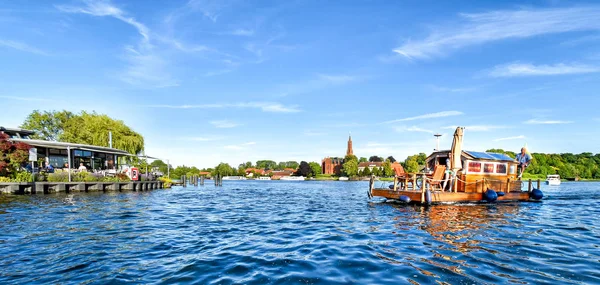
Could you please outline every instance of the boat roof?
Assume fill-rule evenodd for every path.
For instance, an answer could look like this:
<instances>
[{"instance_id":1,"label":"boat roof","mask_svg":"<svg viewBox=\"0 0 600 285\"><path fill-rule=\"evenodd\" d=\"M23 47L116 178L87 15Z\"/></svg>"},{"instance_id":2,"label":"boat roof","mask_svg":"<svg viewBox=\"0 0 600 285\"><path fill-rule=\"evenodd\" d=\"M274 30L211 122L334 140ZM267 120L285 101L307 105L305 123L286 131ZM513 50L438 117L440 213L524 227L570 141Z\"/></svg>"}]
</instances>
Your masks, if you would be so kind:
<instances>
[{"instance_id":1,"label":"boat roof","mask_svg":"<svg viewBox=\"0 0 600 285\"><path fill-rule=\"evenodd\" d=\"M471 151L463 150L462 155L470 159L490 160L493 161L506 161L513 162L516 160L505 154L496 153L490 152L485 152ZM443 154L447 155L452 151L448 150L445 150L441 151L437 151L431 154L427 159L428 160L433 156Z\"/></svg>"}]
</instances>

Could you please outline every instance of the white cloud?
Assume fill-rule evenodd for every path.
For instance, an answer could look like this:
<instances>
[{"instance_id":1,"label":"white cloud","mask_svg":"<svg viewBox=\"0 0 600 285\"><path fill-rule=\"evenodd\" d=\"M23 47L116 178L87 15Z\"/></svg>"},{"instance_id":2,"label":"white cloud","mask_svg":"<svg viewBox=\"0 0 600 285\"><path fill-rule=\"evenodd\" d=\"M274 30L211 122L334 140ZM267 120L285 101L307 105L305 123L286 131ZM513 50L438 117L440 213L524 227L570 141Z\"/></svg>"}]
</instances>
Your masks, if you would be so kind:
<instances>
[{"instance_id":1,"label":"white cloud","mask_svg":"<svg viewBox=\"0 0 600 285\"><path fill-rule=\"evenodd\" d=\"M434 91L437 92L456 93L463 93L472 92L478 89L476 88L478 87L464 87L456 88L444 87L432 85L432 86L429 87Z\"/></svg>"},{"instance_id":2,"label":"white cloud","mask_svg":"<svg viewBox=\"0 0 600 285\"><path fill-rule=\"evenodd\" d=\"M217 128L233 128L241 125L232 121L226 120L217 120L215 121L211 121L210 124Z\"/></svg>"},{"instance_id":3,"label":"white cloud","mask_svg":"<svg viewBox=\"0 0 600 285\"><path fill-rule=\"evenodd\" d=\"M237 29L231 32L232 35L241 36L253 36L255 32L254 30L248 29Z\"/></svg>"},{"instance_id":4,"label":"white cloud","mask_svg":"<svg viewBox=\"0 0 600 285\"><path fill-rule=\"evenodd\" d=\"M470 126L464 126L465 130L468 131L476 132L489 131L497 129L503 129L508 128L507 126L495 125L472 125ZM446 127L441 128L443 129L449 129L454 130L459 126L448 126Z\"/></svg>"},{"instance_id":5,"label":"white cloud","mask_svg":"<svg viewBox=\"0 0 600 285\"><path fill-rule=\"evenodd\" d=\"M22 51L36 54L41 55L47 55L49 54L44 51L39 49L31 46L27 44L20 42L8 40L4 40L0 39L0 47L6 47Z\"/></svg>"},{"instance_id":6,"label":"white cloud","mask_svg":"<svg viewBox=\"0 0 600 285\"><path fill-rule=\"evenodd\" d=\"M0 98L9 100L26 101L31 101L29 102L36 101L41 102L48 101L52 101L49 99L40 98L30 97L24 97L12 96L8 96L0 95Z\"/></svg>"},{"instance_id":7,"label":"white cloud","mask_svg":"<svg viewBox=\"0 0 600 285\"><path fill-rule=\"evenodd\" d=\"M398 132L422 132L434 134L434 131L426 129L425 129L415 126L408 127L404 126L398 126L400 127L395 127L395 130Z\"/></svg>"},{"instance_id":8,"label":"white cloud","mask_svg":"<svg viewBox=\"0 0 600 285\"><path fill-rule=\"evenodd\" d=\"M600 67L576 64L565 64L563 63L551 65L535 65L524 63L512 63L508 64L496 66L493 70L489 72L489 76L494 77L506 77L529 76L540 76L559 75L570 74L591 73L600 72Z\"/></svg>"},{"instance_id":9,"label":"white cloud","mask_svg":"<svg viewBox=\"0 0 600 285\"><path fill-rule=\"evenodd\" d=\"M203 109L232 108L253 108L262 110L264 112L287 113L291 113L302 112L297 106L286 106L279 103L269 102L248 102L246 103L234 103L212 104L185 105L149 105L146 107L157 108L182 109Z\"/></svg>"},{"instance_id":10,"label":"white cloud","mask_svg":"<svg viewBox=\"0 0 600 285\"><path fill-rule=\"evenodd\" d=\"M527 138L523 135L518 135L520 136L507 137L495 139L492 141L496 142L510 140L516 140L523 139Z\"/></svg>"},{"instance_id":11,"label":"white cloud","mask_svg":"<svg viewBox=\"0 0 600 285\"><path fill-rule=\"evenodd\" d=\"M425 59L443 55L448 52L469 46L483 44L490 42L514 38L527 38L540 35L580 31L600 30L600 6L587 6L587 7L540 9L503 10L474 14L461 14L461 22L458 27L446 28L441 28L422 40L408 41L392 51L407 58L416 58Z\"/></svg>"},{"instance_id":12,"label":"white cloud","mask_svg":"<svg viewBox=\"0 0 600 285\"><path fill-rule=\"evenodd\" d=\"M534 119L530 119L530 120L523 122L526 124L569 124L574 122L572 121L554 120L546 120Z\"/></svg>"},{"instance_id":13,"label":"white cloud","mask_svg":"<svg viewBox=\"0 0 600 285\"><path fill-rule=\"evenodd\" d=\"M128 64L123 72L120 73L119 79L130 84L142 87L158 88L178 86L177 80L172 79L168 72L168 61L159 54L155 45L151 44L151 32L149 28L107 0L93 1L85 0L83 6L56 5L55 7L59 10L66 13L78 13L85 14L97 17L112 17L121 21L135 28L142 38L137 46L126 45L124 49L125 50L124 59ZM177 41L156 37L162 41L169 41L177 47L182 48L181 44L177 45Z\"/></svg>"},{"instance_id":14,"label":"white cloud","mask_svg":"<svg viewBox=\"0 0 600 285\"><path fill-rule=\"evenodd\" d=\"M224 149L233 150L243 150L248 149L248 147L256 144L256 142L249 142L245 143L236 145L227 145L223 147Z\"/></svg>"},{"instance_id":15,"label":"white cloud","mask_svg":"<svg viewBox=\"0 0 600 285\"><path fill-rule=\"evenodd\" d=\"M345 75L341 74L337 75L329 74L318 74L318 76L321 80L335 84L341 84L350 82L355 81L358 79L356 76Z\"/></svg>"},{"instance_id":16,"label":"white cloud","mask_svg":"<svg viewBox=\"0 0 600 285\"><path fill-rule=\"evenodd\" d=\"M420 120L424 119L439 118L453 116L463 115L463 113L459 111L441 111L443 112L431 113L412 117L402 118L404 119L399 119L383 122L383 124L387 124L392 123L407 121Z\"/></svg>"}]
</instances>

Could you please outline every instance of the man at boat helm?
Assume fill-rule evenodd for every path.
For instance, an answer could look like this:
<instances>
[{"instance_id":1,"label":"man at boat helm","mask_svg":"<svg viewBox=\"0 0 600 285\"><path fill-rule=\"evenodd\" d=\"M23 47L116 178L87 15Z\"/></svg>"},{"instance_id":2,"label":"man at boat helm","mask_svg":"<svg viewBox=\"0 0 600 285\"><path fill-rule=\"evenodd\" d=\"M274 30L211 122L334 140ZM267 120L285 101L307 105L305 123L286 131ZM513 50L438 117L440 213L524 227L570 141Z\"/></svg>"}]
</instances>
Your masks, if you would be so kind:
<instances>
[{"instance_id":1,"label":"man at boat helm","mask_svg":"<svg viewBox=\"0 0 600 285\"><path fill-rule=\"evenodd\" d=\"M521 151L518 155L517 153L516 160L518 161L519 165L520 173L518 177L521 178L525 169L529 164L531 161L531 157L527 152L526 148L524 146L522 149L521 147Z\"/></svg>"}]
</instances>

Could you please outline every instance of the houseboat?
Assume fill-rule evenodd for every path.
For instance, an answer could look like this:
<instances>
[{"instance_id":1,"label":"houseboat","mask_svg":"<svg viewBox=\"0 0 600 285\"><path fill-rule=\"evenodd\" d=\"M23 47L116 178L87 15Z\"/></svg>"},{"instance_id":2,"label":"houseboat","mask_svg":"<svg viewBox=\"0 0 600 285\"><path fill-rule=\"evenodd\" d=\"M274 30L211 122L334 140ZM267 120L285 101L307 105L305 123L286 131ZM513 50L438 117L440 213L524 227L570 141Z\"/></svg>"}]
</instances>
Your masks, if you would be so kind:
<instances>
[{"instance_id":1,"label":"houseboat","mask_svg":"<svg viewBox=\"0 0 600 285\"><path fill-rule=\"evenodd\" d=\"M546 184L552 186L559 186L561 183L560 175L547 175Z\"/></svg>"},{"instance_id":2,"label":"houseboat","mask_svg":"<svg viewBox=\"0 0 600 285\"><path fill-rule=\"evenodd\" d=\"M539 180L537 190L533 188L530 180L528 190L522 191L523 181L517 178L517 171L518 161L504 154L486 152L466 151L462 150L462 139L463 129L459 127L455 133L451 150L433 152L426 160L426 169L433 170L420 173L396 173L393 184L386 187L376 188L374 176L370 181L368 193L369 197L377 196L406 203L427 204L464 202L496 202L519 201L538 201L543 198L543 194L539 189Z\"/></svg>"}]
</instances>

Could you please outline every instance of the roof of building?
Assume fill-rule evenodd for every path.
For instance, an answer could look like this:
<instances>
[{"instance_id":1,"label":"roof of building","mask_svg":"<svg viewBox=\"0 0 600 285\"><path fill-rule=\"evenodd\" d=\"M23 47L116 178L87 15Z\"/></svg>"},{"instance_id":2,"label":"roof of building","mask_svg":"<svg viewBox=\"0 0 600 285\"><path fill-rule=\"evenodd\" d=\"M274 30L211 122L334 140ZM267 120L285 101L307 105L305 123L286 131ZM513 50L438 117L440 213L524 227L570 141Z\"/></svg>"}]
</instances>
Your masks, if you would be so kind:
<instances>
[{"instance_id":1,"label":"roof of building","mask_svg":"<svg viewBox=\"0 0 600 285\"><path fill-rule=\"evenodd\" d=\"M360 162L358 165L358 167L369 167L373 166L380 167L382 166L384 162Z\"/></svg>"},{"instance_id":2,"label":"roof of building","mask_svg":"<svg viewBox=\"0 0 600 285\"><path fill-rule=\"evenodd\" d=\"M8 128L1 126L0 127L0 131L6 132L9 133L18 133L24 135L34 135L35 133L34 131L18 128Z\"/></svg>"},{"instance_id":3,"label":"roof of building","mask_svg":"<svg viewBox=\"0 0 600 285\"><path fill-rule=\"evenodd\" d=\"M14 138L10 141L22 142L32 146L38 147L42 147L58 149L68 149L66 148L81 150L100 152L104 153L122 155L133 155L126 151L112 148L80 144L61 142L27 139L22 139ZM147 156L149 158L156 159L152 157ZM146 156L140 156L145 158Z\"/></svg>"}]
</instances>

